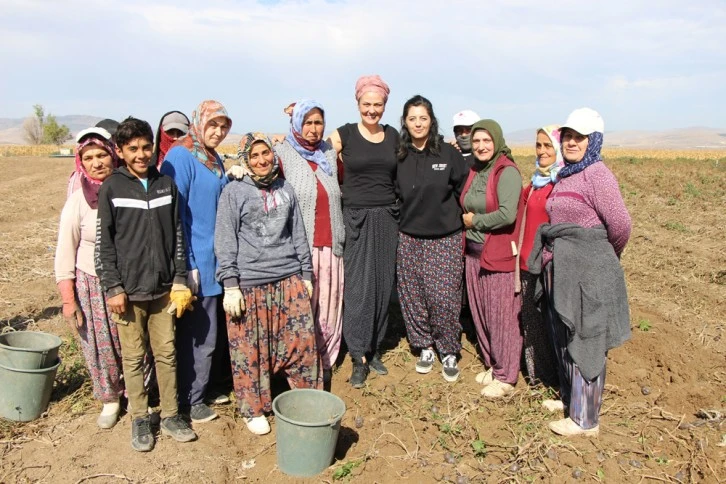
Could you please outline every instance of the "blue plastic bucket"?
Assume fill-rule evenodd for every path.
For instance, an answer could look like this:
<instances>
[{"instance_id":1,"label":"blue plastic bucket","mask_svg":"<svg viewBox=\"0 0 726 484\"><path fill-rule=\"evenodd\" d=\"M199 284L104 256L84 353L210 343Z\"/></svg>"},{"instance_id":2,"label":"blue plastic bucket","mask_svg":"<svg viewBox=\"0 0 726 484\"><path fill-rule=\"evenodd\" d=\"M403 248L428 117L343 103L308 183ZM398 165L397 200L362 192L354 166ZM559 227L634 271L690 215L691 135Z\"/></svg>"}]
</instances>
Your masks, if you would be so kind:
<instances>
[{"instance_id":1,"label":"blue plastic bucket","mask_svg":"<svg viewBox=\"0 0 726 484\"><path fill-rule=\"evenodd\" d=\"M61 362L59 358L54 365L48 368L34 369L21 369L13 368L0 364L0 417L16 421L30 421L39 417L48 407L56 374Z\"/></svg>"},{"instance_id":2,"label":"blue plastic bucket","mask_svg":"<svg viewBox=\"0 0 726 484\"><path fill-rule=\"evenodd\" d=\"M41 369L51 367L57 363L59 348L62 342L58 336L49 333L30 331L14 331L0 334L0 365L16 369Z\"/></svg>"}]
</instances>

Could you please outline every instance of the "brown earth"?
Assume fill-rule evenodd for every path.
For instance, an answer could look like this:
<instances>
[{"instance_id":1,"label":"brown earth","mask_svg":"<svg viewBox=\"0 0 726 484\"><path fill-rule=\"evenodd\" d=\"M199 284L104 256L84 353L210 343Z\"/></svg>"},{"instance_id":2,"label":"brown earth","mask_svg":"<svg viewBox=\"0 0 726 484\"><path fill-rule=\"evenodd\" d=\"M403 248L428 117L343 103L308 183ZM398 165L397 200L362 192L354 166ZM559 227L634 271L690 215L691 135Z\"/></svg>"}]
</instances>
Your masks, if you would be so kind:
<instances>
[{"instance_id":1,"label":"brown earth","mask_svg":"<svg viewBox=\"0 0 726 484\"><path fill-rule=\"evenodd\" d=\"M723 482L726 478L726 241L726 160L662 160L637 158L638 154L610 161L634 220L633 236L623 256L631 304L632 340L610 353L600 436L596 439L562 439L548 432L547 421L561 417L544 413L539 404L549 391L541 387L529 388L520 380L515 396L497 403L482 399L473 377L481 368L475 348L467 339L461 361L462 377L454 384L445 383L438 372L416 375L395 304L386 362L391 372L387 377L372 376L365 390L352 390L346 382L351 367L347 359L333 377L333 390L348 405L332 467L308 482L331 482L338 479L360 482L550 482L577 481L630 482ZM63 336L63 360L49 409L42 418L25 424L0 419L0 482L146 482L298 482L282 474L276 466L275 435L252 437L229 404L217 408L222 418L196 427L200 440L182 445L161 436L154 451L143 455L130 449L130 421L126 414L112 430L99 430L94 423L100 405L93 400L82 357L72 333L59 314L60 303L53 280L53 259L58 218L65 198L65 180L73 165L70 159L8 157L0 159L0 324L4 327L39 329Z\"/></svg>"}]
</instances>

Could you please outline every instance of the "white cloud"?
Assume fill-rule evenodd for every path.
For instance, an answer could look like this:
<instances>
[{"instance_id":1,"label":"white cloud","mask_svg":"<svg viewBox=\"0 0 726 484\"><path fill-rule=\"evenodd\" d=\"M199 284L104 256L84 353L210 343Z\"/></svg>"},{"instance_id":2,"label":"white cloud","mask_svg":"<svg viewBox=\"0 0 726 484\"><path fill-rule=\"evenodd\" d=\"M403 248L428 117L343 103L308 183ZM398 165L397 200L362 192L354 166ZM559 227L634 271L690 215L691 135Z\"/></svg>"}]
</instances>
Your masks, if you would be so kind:
<instances>
[{"instance_id":1,"label":"white cloud","mask_svg":"<svg viewBox=\"0 0 726 484\"><path fill-rule=\"evenodd\" d=\"M726 34L726 4L719 0L695 0L687 4L673 0L613 0L605 2L510 0L493 0L485 2L420 0L415 3L386 0L354 0L332 4L324 0L282 1L272 5L249 1L209 0L203 3L192 0L98 0L0 0L0 43L12 46L0 52L0 61L7 71L0 99L1 116L17 115L14 111L38 97L67 106L87 98L107 112L122 106L147 106L150 118L165 111L169 104L189 106L212 95L229 101L248 123L278 123L278 107L300 96L315 96L330 107L332 122L345 121L356 112L350 98L357 75L376 72L388 80L393 90L387 119L395 125L399 108L407 96L420 92L433 100L441 119L466 106L500 118L514 129L531 125L527 118L545 119L567 111L574 105L602 105L613 102L619 109L611 113L615 124L632 119L632 112L652 110L670 99L692 99L678 108L700 104L724 78ZM105 74L85 73L79 66L91 58ZM46 73L55 71L75 73L72 82L64 76L49 84Z\"/></svg>"}]
</instances>

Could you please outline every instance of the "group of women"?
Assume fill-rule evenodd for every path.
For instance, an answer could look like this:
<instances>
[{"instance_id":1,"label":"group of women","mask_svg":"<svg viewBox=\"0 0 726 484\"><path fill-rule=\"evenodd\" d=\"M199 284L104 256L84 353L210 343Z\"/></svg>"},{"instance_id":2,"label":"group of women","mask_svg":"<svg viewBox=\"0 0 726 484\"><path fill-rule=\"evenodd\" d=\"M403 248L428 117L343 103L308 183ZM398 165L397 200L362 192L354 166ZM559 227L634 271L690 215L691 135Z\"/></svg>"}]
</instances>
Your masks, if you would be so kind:
<instances>
[{"instance_id":1,"label":"group of women","mask_svg":"<svg viewBox=\"0 0 726 484\"><path fill-rule=\"evenodd\" d=\"M630 220L614 176L600 158L604 127L600 115L586 108L574 111L563 126L545 126L536 132L536 171L526 187L497 122L481 119L457 134L458 147L472 148L467 162L455 145L443 142L431 102L417 95L404 104L400 131L381 123L390 89L378 75L361 77L354 88L361 121L340 126L325 140L325 109L315 101L304 99L287 107L290 123L287 136L274 142L261 132L246 133L238 145L239 164L226 171L217 150L233 124L223 105L205 100L189 120L177 110L163 116L157 135L155 162L162 173L172 177L179 188L181 215L186 236L189 286L197 296L194 309L177 320L179 400L195 423L217 417L208 404L226 399L210 389L210 380L225 366L231 369L234 390L249 431L259 435L271 431L265 415L271 411L271 378L283 374L292 388L329 388L343 339L352 360L351 386L363 387L370 371L386 375L380 348L388 326L388 305L396 282L410 347L418 354L415 371L428 374L440 358L443 378L452 383L459 378L462 294L465 288L485 369L476 378L486 398L500 398L513 393L522 362L530 383L559 384L561 400L542 402L549 411L565 410L567 417L551 423L552 431L564 435L597 434L607 351L625 341L629 334L627 299L619 257L630 235ZM117 163L109 133L96 127L78 138L75 181L81 189L71 193L62 213L56 262L56 275L66 317L75 320L94 385L94 395L104 403L98 426L113 426L118 414L118 399L122 392L118 338L107 314L92 259L95 230L94 194Z\"/></svg>"}]
</instances>

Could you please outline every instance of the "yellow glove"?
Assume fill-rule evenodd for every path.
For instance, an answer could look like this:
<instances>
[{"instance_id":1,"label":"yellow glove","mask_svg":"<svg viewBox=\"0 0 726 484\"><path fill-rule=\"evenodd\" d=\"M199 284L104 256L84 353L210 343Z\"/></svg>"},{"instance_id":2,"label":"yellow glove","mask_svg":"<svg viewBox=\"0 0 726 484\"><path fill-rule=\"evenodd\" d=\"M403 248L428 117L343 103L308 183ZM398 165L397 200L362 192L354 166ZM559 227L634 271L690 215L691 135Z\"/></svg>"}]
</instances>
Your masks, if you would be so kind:
<instances>
[{"instance_id":1,"label":"yellow glove","mask_svg":"<svg viewBox=\"0 0 726 484\"><path fill-rule=\"evenodd\" d=\"M304 280L303 279L304 284L310 298L312 298L313 294L313 285L312 281Z\"/></svg>"},{"instance_id":2,"label":"yellow glove","mask_svg":"<svg viewBox=\"0 0 726 484\"><path fill-rule=\"evenodd\" d=\"M191 294L191 290L182 284L173 284L170 296L171 303L167 311L170 315L176 313L176 317L180 318L186 310L193 310L193 306L192 304L197 298Z\"/></svg>"}]
</instances>

